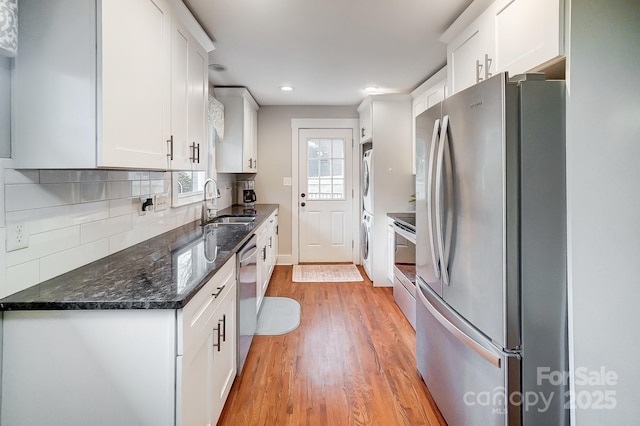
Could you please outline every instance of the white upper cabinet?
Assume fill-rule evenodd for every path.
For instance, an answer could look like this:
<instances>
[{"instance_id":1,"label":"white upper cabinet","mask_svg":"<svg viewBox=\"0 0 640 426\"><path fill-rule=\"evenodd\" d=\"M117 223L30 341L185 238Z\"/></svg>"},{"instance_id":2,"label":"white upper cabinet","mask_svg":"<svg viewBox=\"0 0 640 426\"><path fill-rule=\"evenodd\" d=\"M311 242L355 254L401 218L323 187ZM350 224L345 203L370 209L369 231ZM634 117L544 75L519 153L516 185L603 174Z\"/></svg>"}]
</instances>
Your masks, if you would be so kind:
<instances>
[{"instance_id":1,"label":"white upper cabinet","mask_svg":"<svg viewBox=\"0 0 640 426\"><path fill-rule=\"evenodd\" d=\"M360 142L363 143L368 141L372 139L373 121L372 123L373 113L372 115L373 104L368 97L358 109L360 120L359 118L360 128Z\"/></svg>"},{"instance_id":2,"label":"white upper cabinet","mask_svg":"<svg viewBox=\"0 0 640 426\"><path fill-rule=\"evenodd\" d=\"M98 74L96 81L99 96L97 108L98 130L97 167L128 167L167 168L166 146L164 142L169 130L169 69L171 15L168 4L162 0L111 0L97 3L101 6L99 45L97 54Z\"/></svg>"},{"instance_id":3,"label":"white upper cabinet","mask_svg":"<svg viewBox=\"0 0 640 426\"><path fill-rule=\"evenodd\" d=\"M422 84L411 93L413 99L412 110L412 169L414 176L416 173L415 155L416 145L416 122L415 118L420 114L446 98L448 86L447 79L447 67L445 66Z\"/></svg>"},{"instance_id":4,"label":"white upper cabinet","mask_svg":"<svg viewBox=\"0 0 640 426\"><path fill-rule=\"evenodd\" d=\"M484 13L465 29L453 40L447 46L448 79L452 93L458 92L491 76L496 71L493 62L493 54L494 34L491 27L491 14Z\"/></svg>"},{"instance_id":5,"label":"white upper cabinet","mask_svg":"<svg viewBox=\"0 0 640 426\"><path fill-rule=\"evenodd\" d=\"M111 0L107 1L59 0L40 1L21 0L19 9L20 29L20 53L15 62L15 82L14 109L15 113L14 160L16 168L124 168L169 169L173 167L169 148L173 126L172 115L178 108L172 108L172 74L178 72L172 61L172 33L176 26L173 6L166 0ZM203 87L191 86L191 96L205 99L208 86L205 60L197 72ZM189 143L205 140L204 100L201 130L185 126ZM186 78L196 78L195 66L187 70ZM200 46L200 60L207 58ZM195 53L190 58L193 63L198 62Z\"/></svg>"},{"instance_id":6,"label":"white upper cabinet","mask_svg":"<svg viewBox=\"0 0 640 426\"><path fill-rule=\"evenodd\" d=\"M206 112L208 96L208 57L206 52L182 24L174 20L171 37L171 131L169 151L171 161L170 168L177 170L206 170L207 164Z\"/></svg>"},{"instance_id":7,"label":"white upper cabinet","mask_svg":"<svg viewBox=\"0 0 640 426\"><path fill-rule=\"evenodd\" d=\"M560 0L498 0L494 12L493 19L495 31L495 67L498 72L509 71L510 75L519 74L533 69L555 59L564 54L564 2Z\"/></svg>"},{"instance_id":8,"label":"white upper cabinet","mask_svg":"<svg viewBox=\"0 0 640 426\"><path fill-rule=\"evenodd\" d=\"M225 173L257 173L257 113L259 106L246 88L237 88L215 87L215 97L225 106L225 127L224 138L216 146L216 167L218 172Z\"/></svg>"},{"instance_id":9,"label":"white upper cabinet","mask_svg":"<svg viewBox=\"0 0 640 426\"><path fill-rule=\"evenodd\" d=\"M451 94L456 93L499 72L506 71L513 75L535 70L554 62L564 54L563 28L564 24L564 0L496 0L474 19L470 15L478 12L478 7L467 9L440 39L447 44L447 53L448 77ZM460 22L473 20L461 30Z\"/></svg>"}]
</instances>

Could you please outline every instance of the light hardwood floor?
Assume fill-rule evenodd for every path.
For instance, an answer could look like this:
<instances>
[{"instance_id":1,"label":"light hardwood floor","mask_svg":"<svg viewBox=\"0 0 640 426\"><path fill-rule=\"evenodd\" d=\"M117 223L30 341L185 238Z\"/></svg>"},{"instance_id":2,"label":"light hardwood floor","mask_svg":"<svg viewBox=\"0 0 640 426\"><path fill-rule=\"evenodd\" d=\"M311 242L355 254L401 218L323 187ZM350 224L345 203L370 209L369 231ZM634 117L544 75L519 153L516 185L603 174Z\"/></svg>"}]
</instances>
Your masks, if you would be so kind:
<instances>
[{"instance_id":1,"label":"light hardwood floor","mask_svg":"<svg viewBox=\"0 0 640 426\"><path fill-rule=\"evenodd\" d=\"M291 297L301 303L301 324L294 332L279 336L255 336L242 375L236 379L218 424L223 425L441 425L446 424L436 407L426 386L417 372L415 360L415 333L394 302L391 288L374 288L360 267L365 282L333 283L292 283L292 266L276 266L266 296Z\"/></svg>"}]
</instances>

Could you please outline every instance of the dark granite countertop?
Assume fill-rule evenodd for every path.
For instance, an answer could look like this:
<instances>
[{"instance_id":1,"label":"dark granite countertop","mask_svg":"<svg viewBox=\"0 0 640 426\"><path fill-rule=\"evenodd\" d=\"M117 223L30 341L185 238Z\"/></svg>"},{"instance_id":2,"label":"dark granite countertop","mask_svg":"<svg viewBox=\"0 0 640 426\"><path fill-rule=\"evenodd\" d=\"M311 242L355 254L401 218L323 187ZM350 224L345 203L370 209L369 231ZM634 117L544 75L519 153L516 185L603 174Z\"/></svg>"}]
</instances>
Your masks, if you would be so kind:
<instances>
[{"instance_id":1,"label":"dark granite countertop","mask_svg":"<svg viewBox=\"0 0 640 426\"><path fill-rule=\"evenodd\" d=\"M199 220L188 224L17 293L0 300L0 311L31 310L133 309L180 309L197 293L252 235L254 230L259 227L279 205L257 204L254 212L248 211L241 206L235 206L218 211L218 215L255 213L256 221L245 226L200 227Z\"/></svg>"}]
</instances>

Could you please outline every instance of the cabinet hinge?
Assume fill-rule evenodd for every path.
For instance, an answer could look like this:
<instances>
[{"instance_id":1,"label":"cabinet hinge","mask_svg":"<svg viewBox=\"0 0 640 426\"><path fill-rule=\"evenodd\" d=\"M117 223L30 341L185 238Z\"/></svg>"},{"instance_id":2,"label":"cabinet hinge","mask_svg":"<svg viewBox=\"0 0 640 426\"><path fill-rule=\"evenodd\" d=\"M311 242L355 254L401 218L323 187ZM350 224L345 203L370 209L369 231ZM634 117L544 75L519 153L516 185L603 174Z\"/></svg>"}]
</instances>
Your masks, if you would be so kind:
<instances>
[{"instance_id":1,"label":"cabinet hinge","mask_svg":"<svg viewBox=\"0 0 640 426\"><path fill-rule=\"evenodd\" d=\"M352 250L354 247L354 242L352 239Z\"/></svg>"},{"instance_id":2,"label":"cabinet hinge","mask_svg":"<svg viewBox=\"0 0 640 426\"><path fill-rule=\"evenodd\" d=\"M355 196L354 193L354 189L352 189L352 198L356 197Z\"/></svg>"}]
</instances>

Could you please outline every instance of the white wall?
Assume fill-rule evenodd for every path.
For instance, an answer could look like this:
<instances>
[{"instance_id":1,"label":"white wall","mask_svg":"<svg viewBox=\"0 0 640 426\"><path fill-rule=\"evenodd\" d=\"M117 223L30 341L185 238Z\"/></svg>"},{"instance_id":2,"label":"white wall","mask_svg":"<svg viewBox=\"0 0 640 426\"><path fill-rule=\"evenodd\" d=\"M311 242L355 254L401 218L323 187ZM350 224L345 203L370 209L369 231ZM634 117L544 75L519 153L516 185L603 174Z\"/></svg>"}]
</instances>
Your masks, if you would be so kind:
<instances>
[{"instance_id":1,"label":"white wall","mask_svg":"<svg viewBox=\"0 0 640 426\"><path fill-rule=\"evenodd\" d=\"M283 178L291 176L292 165L291 152L291 118L355 118L359 117L355 106L262 106L258 112L258 172L255 179L255 187L258 203L272 203L280 205L279 214L279 261L289 263L292 252L292 225L291 186L283 186Z\"/></svg>"},{"instance_id":2,"label":"white wall","mask_svg":"<svg viewBox=\"0 0 640 426\"><path fill-rule=\"evenodd\" d=\"M640 417L637 386L640 382L640 321L638 317L640 301L640 78L640 2L636 0L609 2L598 0L572 0L569 36L567 120L568 250L570 316L570 336L572 355L572 370L583 367L596 372L602 367L617 374L617 383L610 386L575 386L577 402L598 401L598 392L612 391L616 409L599 409L589 404L575 411L573 421L580 426L637 424Z\"/></svg>"}]
</instances>

